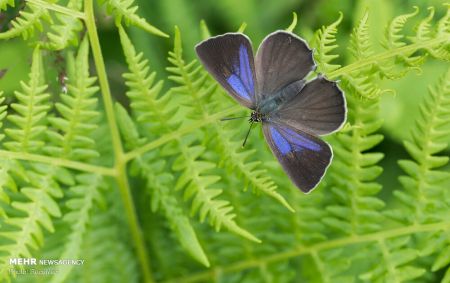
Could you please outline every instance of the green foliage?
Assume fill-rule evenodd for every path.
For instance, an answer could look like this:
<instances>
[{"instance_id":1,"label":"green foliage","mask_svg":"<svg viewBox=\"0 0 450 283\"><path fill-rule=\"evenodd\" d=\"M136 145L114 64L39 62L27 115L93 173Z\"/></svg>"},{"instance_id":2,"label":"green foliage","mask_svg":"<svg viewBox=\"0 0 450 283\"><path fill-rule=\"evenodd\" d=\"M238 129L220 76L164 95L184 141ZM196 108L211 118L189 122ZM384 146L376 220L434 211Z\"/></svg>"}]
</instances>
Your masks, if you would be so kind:
<instances>
[{"instance_id":1,"label":"green foliage","mask_svg":"<svg viewBox=\"0 0 450 283\"><path fill-rule=\"evenodd\" d=\"M2 10L6 10L8 6L14 7L14 0L1 0L0 3L0 11Z\"/></svg>"},{"instance_id":2,"label":"green foliage","mask_svg":"<svg viewBox=\"0 0 450 283\"><path fill-rule=\"evenodd\" d=\"M448 146L450 135L450 70L431 83L420 80L422 66L428 62L444 64L449 62L450 15L447 5L431 8L423 16L419 7L406 14L397 14L386 26L383 41L374 40L370 9L354 23L348 21L346 10L332 23L319 29L311 41L318 68L310 77L320 74L337 81L347 97L348 123L340 132L325 138L333 145L334 161L320 186L309 195L304 195L293 186L271 154L260 132L252 131L246 148L241 146L246 123L241 120L218 122L223 117L247 115L226 94L195 59L190 58L191 40L176 26L165 72L154 67L121 24L133 25L155 35L167 36L139 15L134 0L101 0L117 26L125 64L118 69L108 61L108 78L96 27L92 0L68 0L64 4L51 1L29 0L9 22L8 30L0 34L0 39L18 38L34 48L28 77L14 93L0 92L0 281L35 282L36 276L15 276L8 271L12 268L28 268L9 265L9 258L30 257L41 259L83 259L83 266L60 265L56 274L43 277L42 282L387 282L450 282L450 221ZM405 80L407 73L416 70L416 84L431 85L418 111L411 109L411 116L416 120L409 138L399 145L407 154L396 159L385 145L393 145L379 114L386 81ZM196 39L209 37L215 30L202 21ZM9 12L15 3L0 0L0 9ZM287 29L296 32L297 17L297 13ZM242 32L256 27L244 23L238 29ZM126 89L117 86L117 77L123 78ZM397 97L417 95L398 91ZM388 173L399 182L385 181ZM223 0L219 5L230 5L232 0ZM167 2L160 2L154 8L161 8ZM63 59L53 62L54 54ZM244 5L257 5L250 0ZM118 61L118 52L111 52Z\"/></svg>"},{"instance_id":3,"label":"green foliage","mask_svg":"<svg viewBox=\"0 0 450 283\"><path fill-rule=\"evenodd\" d=\"M151 25L143 18L142 18L136 14L138 7L133 5L135 0L98 0L102 4L106 4L108 11L115 16L117 23L120 23L123 18L125 23L129 25L134 25L148 32L149 33L164 37L168 37L168 35Z\"/></svg>"},{"instance_id":4,"label":"green foliage","mask_svg":"<svg viewBox=\"0 0 450 283\"><path fill-rule=\"evenodd\" d=\"M44 143L42 136L46 130L46 118L49 107L48 102L50 95L46 92L47 86L44 81L43 74L42 55L38 46L33 53L33 61L28 83L21 82L22 92L16 91L15 93L18 103L11 104L11 108L16 111L16 114L8 115L8 119L14 124L4 130L11 140L4 143L5 147L12 151L37 152L43 147Z\"/></svg>"},{"instance_id":5,"label":"green foliage","mask_svg":"<svg viewBox=\"0 0 450 283\"><path fill-rule=\"evenodd\" d=\"M400 160L399 165L408 175L398 178L405 190L396 190L394 194L404 206L401 210L391 211L390 216L397 220L412 223L425 223L445 220L449 211L449 203L441 201L448 196L448 192L439 188L450 185L449 180L450 176L448 171L439 170L439 168L444 166L448 163L449 157L436 155L447 148L450 129L447 122L450 112L449 104L450 102L450 70L440 79L440 83L436 87L430 88L429 93L425 98L423 104L420 105L420 114L411 133L411 140L404 141L404 145L413 160ZM407 208L411 212L407 214L403 214Z\"/></svg>"},{"instance_id":6,"label":"green foliage","mask_svg":"<svg viewBox=\"0 0 450 283\"><path fill-rule=\"evenodd\" d=\"M36 29L42 32L43 28L43 21L51 22L51 18L49 14L48 10L40 6L29 3L26 5L26 9L21 11L16 19L14 19L11 23L12 28L7 31L0 34L0 39L7 39L19 36L22 36L25 40L34 35Z\"/></svg>"},{"instance_id":7,"label":"green foliage","mask_svg":"<svg viewBox=\"0 0 450 283\"><path fill-rule=\"evenodd\" d=\"M56 50L61 50L65 48L70 44L77 45L78 43L78 34L82 27L82 22L77 18L68 15L60 14L56 14L56 21L59 23L55 24L55 23L50 26L52 31L47 34L47 36L50 42L50 48ZM67 7L76 11L81 10L82 6L82 1L78 0L70 0Z\"/></svg>"},{"instance_id":8,"label":"green foliage","mask_svg":"<svg viewBox=\"0 0 450 283\"><path fill-rule=\"evenodd\" d=\"M84 160L99 156L94 148L95 142L90 136L95 129L99 114L96 110L97 104L97 98L93 97L99 89L95 84L97 78L89 76L89 65L88 63L89 49L87 38L85 38L81 44L76 59L70 53L68 62L73 63L69 67L67 93L60 94L61 102L55 103L55 107L59 114L59 117L50 117L49 121L54 130L48 132L47 134L52 141L54 145L46 146L46 150L52 155L74 160Z\"/></svg>"}]
</instances>

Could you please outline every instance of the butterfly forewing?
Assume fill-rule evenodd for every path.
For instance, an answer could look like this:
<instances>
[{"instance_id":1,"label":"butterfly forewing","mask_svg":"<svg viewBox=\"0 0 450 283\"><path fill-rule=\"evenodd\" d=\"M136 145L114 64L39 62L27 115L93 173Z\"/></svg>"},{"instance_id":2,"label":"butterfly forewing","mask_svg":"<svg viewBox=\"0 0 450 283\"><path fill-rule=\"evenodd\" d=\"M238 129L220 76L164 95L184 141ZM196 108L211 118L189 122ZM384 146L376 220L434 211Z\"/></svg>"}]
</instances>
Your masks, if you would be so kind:
<instances>
[{"instance_id":1,"label":"butterfly forewing","mask_svg":"<svg viewBox=\"0 0 450 283\"><path fill-rule=\"evenodd\" d=\"M291 33L283 31L276 31L265 38L259 47L257 52L255 61L256 77L258 84L258 91L256 99L257 106L271 96L278 94L281 89L297 81L304 79L308 73L315 69L312 51L302 39Z\"/></svg>"},{"instance_id":2,"label":"butterfly forewing","mask_svg":"<svg viewBox=\"0 0 450 283\"><path fill-rule=\"evenodd\" d=\"M241 104L251 109L255 109L255 97L256 85L254 60L251 42L246 36L240 33L229 33L210 38L200 43L196 46L196 51L202 63L210 74Z\"/></svg>"},{"instance_id":3,"label":"butterfly forewing","mask_svg":"<svg viewBox=\"0 0 450 283\"><path fill-rule=\"evenodd\" d=\"M332 152L330 146L319 138L314 136L287 126L279 124L263 122L263 129L264 135L273 153L277 158L285 171L288 175L294 184L304 192L307 193L316 187L324 175L326 170L330 163L332 158Z\"/></svg>"},{"instance_id":4,"label":"butterfly forewing","mask_svg":"<svg viewBox=\"0 0 450 283\"><path fill-rule=\"evenodd\" d=\"M307 83L299 93L290 101L280 106L276 114L272 119L277 122L288 125L293 128L317 135L322 135L331 133L339 129L346 119L346 105L345 98L342 91L338 87L336 83L328 80L320 76L315 79Z\"/></svg>"}]
</instances>

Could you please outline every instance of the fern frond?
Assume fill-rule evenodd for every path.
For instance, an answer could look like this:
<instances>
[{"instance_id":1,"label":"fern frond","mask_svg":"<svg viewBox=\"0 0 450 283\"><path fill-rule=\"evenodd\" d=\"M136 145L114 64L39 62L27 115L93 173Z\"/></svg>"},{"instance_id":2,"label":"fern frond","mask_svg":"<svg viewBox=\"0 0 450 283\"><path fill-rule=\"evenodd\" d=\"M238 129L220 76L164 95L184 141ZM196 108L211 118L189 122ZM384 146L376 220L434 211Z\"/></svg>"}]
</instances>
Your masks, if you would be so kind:
<instances>
[{"instance_id":1,"label":"fern frond","mask_svg":"<svg viewBox=\"0 0 450 283\"><path fill-rule=\"evenodd\" d=\"M18 185L19 181L27 180L24 169L21 164L17 161L9 160L0 160L0 218L7 217L7 215L4 210L4 206L7 207L10 205L10 198L9 193L13 192L15 194L18 190Z\"/></svg>"},{"instance_id":2,"label":"fern frond","mask_svg":"<svg viewBox=\"0 0 450 283\"><path fill-rule=\"evenodd\" d=\"M150 155L148 155L136 158L132 164L132 171L138 171L142 178L146 180L146 188L151 200L151 208L152 212L160 211L164 214L181 245L192 257L204 265L209 267L209 262L197 238L197 236L187 216L174 193L173 186L173 176L165 172L165 161L156 159L154 154ZM128 115L124 108L117 104L116 111L118 118L119 126L127 146L130 150L135 148L142 144L143 139L139 138L139 134L134 122Z\"/></svg>"},{"instance_id":3,"label":"fern frond","mask_svg":"<svg viewBox=\"0 0 450 283\"><path fill-rule=\"evenodd\" d=\"M16 111L16 114L8 115L7 119L12 122L13 126L8 127L5 131L10 140L4 143L5 147L13 151L36 152L40 150L44 144L42 137L46 129L46 116L49 109L48 100L50 96L46 91L47 86L44 82L43 75L42 56L39 47L36 47L33 53L33 58L30 75L29 83L21 82L22 91L16 91L15 96L19 102L11 104L11 108Z\"/></svg>"},{"instance_id":4,"label":"fern frond","mask_svg":"<svg viewBox=\"0 0 450 283\"><path fill-rule=\"evenodd\" d=\"M4 220L9 229L3 229L0 233L0 237L7 240L0 248L3 253L0 259L0 278L4 279L8 278L9 258L21 258L19 257L32 258L31 252L37 250L42 246L44 241L43 232L43 228L50 232L54 232L52 217L61 217L61 211L54 198L61 198L63 195L58 182L64 182L70 185L73 181L64 169L40 165L33 165L33 170L28 170L27 176L29 181L26 185L20 188L20 193L25 199L18 198L12 202L11 206L16 211L9 213L10 217Z\"/></svg>"},{"instance_id":5,"label":"fern frond","mask_svg":"<svg viewBox=\"0 0 450 283\"><path fill-rule=\"evenodd\" d=\"M315 190L313 194L306 195L300 194L296 191L292 191L290 198L289 198L293 204L295 211L295 215L292 219L292 227L295 227L294 231L297 243L307 245L326 240L328 238L326 234L327 228L323 222L323 220L327 215L327 211L321 208L324 207L324 188L328 188L324 179Z\"/></svg>"},{"instance_id":6,"label":"fern frond","mask_svg":"<svg viewBox=\"0 0 450 283\"><path fill-rule=\"evenodd\" d=\"M15 6L14 0L0 0L0 11L5 10L6 10L8 6L13 7Z\"/></svg>"},{"instance_id":7,"label":"fern frond","mask_svg":"<svg viewBox=\"0 0 450 283\"><path fill-rule=\"evenodd\" d=\"M383 47L387 50L395 48L399 48L407 45L407 43L402 39L406 39L406 37L403 33L403 29L408 20L418 14L419 10L417 6L414 6L415 11L411 13L402 15L396 17L390 22L386 28L385 34L385 38L382 42ZM386 77L395 79L404 76L408 71L412 69L416 69L424 63L425 58L426 57L422 55L412 56L415 52L415 50L409 52L405 52L396 56L396 59L404 64L407 68L403 70L398 73L394 71L396 66L395 62L383 62L377 65L380 71L381 71L381 75Z\"/></svg>"},{"instance_id":8,"label":"fern frond","mask_svg":"<svg viewBox=\"0 0 450 283\"><path fill-rule=\"evenodd\" d=\"M316 50L314 57L316 62L318 66L318 71L325 74L333 71L341 67L339 66L341 65L330 63L335 59L340 56L336 54L331 54L332 51L338 47L336 40L337 28L343 19L343 14L340 12L337 20L328 26L324 26L316 32L314 40L314 46Z\"/></svg>"},{"instance_id":9,"label":"fern frond","mask_svg":"<svg viewBox=\"0 0 450 283\"><path fill-rule=\"evenodd\" d=\"M218 181L220 177L206 173L216 166L210 162L198 160L205 151L204 146L194 144L197 138L193 135L178 138L165 146L161 152L162 155L173 159L172 170L181 173L176 184L176 189L185 189L185 200L193 198L192 205L192 213L199 211L201 222L209 215L210 223L218 229L223 226L236 233L252 240L257 240L254 236L238 226L234 220L235 215L231 213L232 208L228 202L214 199L222 192L218 189L209 188ZM126 83L131 89L126 93L130 98L132 107L138 111L144 111L153 112L155 119L148 115L139 117L138 120L146 124L152 124L160 129L160 133L176 131L180 123L178 122L173 105L182 104L180 98L168 99L169 95L157 98L158 91L150 91L149 88L152 84L155 74L147 76L149 68L146 60L142 60L142 55L136 55L135 51L124 31L119 27L123 48L131 74L123 75L127 79ZM176 62L176 58L170 58L171 62ZM148 108L141 108L145 104ZM176 53L171 52L171 57Z\"/></svg>"},{"instance_id":10,"label":"fern frond","mask_svg":"<svg viewBox=\"0 0 450 283\"><path fill-rule=\"evenodd\" d=\"M450 36L450 4L446 3L447 8L447 12L439 21L437 25L436 38L447 38L447 40ZM450 61L450 43L448 39L447 41L440 45L434 48L429 48L427 49L430 54L434 57L440 59L448 61Z\"/></svg>"},{"instance_id":11,"label":"fern frond","mask_svg":"<svg viewBox=\"0 0 450 283\"><path fill-rule=\"evenodd\" d=\"M7 106L2 104L5 102L5 98L2 91L0 91L0 131L1 129L2 130L3 125L3 121L7 114L7 111L6 113ZM1 131L0 132L0 142L4 139L5 135L1 133L3 132Z\"/></svg>"},{"instance_id":12,"label":"fern frond","mask_svg":"<svg viewBox=\"0 0 450 283\"><path fill-rule=\"evenodd\" d=\"M49 43L51 49L56 50L61 50L65 48L70 44L77 45L78 43L78 33L83 27L82 22L78 18L67 15L61 13L57 13L56 16L58 23L50 25L52 31L47 33L47 36L50 42ZM66 7L77 11L81 10L82 6L82 1L78 0L70 0Z\"/></svg>"},{"instance_id":13,"label":"fern frond","mask_svg":"<svg viewBox=\"0 0 450 283\"><path fill-rule=\"evenodd\" d=\"M127 243L128 238L121 231L125 223L121 223L115 216L115 207L112 201L120 203L120 198L109 196L104 208L99 208L97 204L90 217L90 223L86 228L85 236L83 236L83 242L80 253L84 261L83 265L78 267L74 268L69 277L63 282L91 282L106 283L110 282L127 283L135 283L139 282L139 273L136 268L136 258ZM115 193L109 191L109 195L114 195Z\"/></svg>"},{"instance_id":14,"label":"fern frond","mask_svg":"<svg viewBox=\"0 0 450 283\"><path fill-rule=\"evenodd\" d=\"M379 211L385 203L375 196L381 189L381 185L373 181L382 173L382 168L376 165L383 157L382 153L366 152L382 141L383 136L375 133L382 126L382 121L376 118L379 110L379 97L375 95L377 87L374 83L376 76L369 66L343 77L343 87L346 95L348 111L348 121L354 126L349 132L337 134L334 140L338 143L334 145L335 158L329 172L333 180L331 191L335 196L334 204L328 206L327 211L332 215L324 219L326 224L342 233L351 235L372 232L381 228L380 221L383 217ZM371 54L367 25L368 17L367 12L353 31L351 37L350 52L357 60L365 58Z\"/></svg>"},{"instance_id":15,"label":"fern frond","mask_svg":"<svg viewBox=\"0 0 450 283\"><path fill-rule=\"evenodd\" d=\"M441 184L448 184L450 174L446 171L437 169L448 163L449 156L438 156L437 154L447 148L450 129L447 124L448 118L450 115L450 70L442 77L437 87L430 89L428 95L424 98L424 103L420 104L420 114L411 134L411 140L404 142L404 146L413 159L399 161L399 165L408 175L399 177L399 180L405 190L397 190L393 193L404 205L403 209L407 209L411 212L406 214L398 210L391 211L389 215L395 219L403 222L412 223L416 223L433 222L446 219L450 209L449 204L445 201L447 194L442 188Z\"/></svg>"},{"instance_id":16,"label":"fern frond","mask_svg":"<svg viewBox=\"0 0 450 283\"><path fill-rule=\"evenodd\" d=\"M377 243L379 255L376 257L381 258L381 262L377 261L369 271L359 276L360 279L370 282L409 282L422 276L427 271L424 269L416 266L411 263L419 256L419 251L409 246L411 241L412 241L410 236L405 236L387 240L380 239Z\"/></svg>"},{"instance_id":17,"label":"fern frond","mask_svg":"<svg viewBox=\"0 0 450 283\"><path fill-rule=\"evenodd\" d=\"M411 13L398 16L393 19L386 28L384 46L385 44L386 49L405 46L407 44L401 40L405 37L402 33L404 26L409 19L417 15L420 9L416 6L414 6L415 11Z\"/></svg>"},{"instance_id":18,"label":"fern frond","mask_svg":"<svg viewBox=\"0 0 450 283\"><path fill-rule=\"evenodd\" d=\"M171 125L164 125L162 126L158 123L150 123L157 119L163 119L168 123L169 119L176 110L167 108L169 96L165 96L159 97L163 84L162 80L155 83L156 72L149 73L148 59L143 58L143 53L137 54L130 40L121 25L118 25L119 33L123 51L125 56L130 73L123 74L128 90L126 94L130 99L130 105L138 122L150 121L145 124L150 133L162 131L166 132L165 126L174 127Z\"/></svg>"},{"instance_id":19,"label":"fern frond","mask_svg":"<svg viewBox=\"0 0 450 283\"><path fill-rule=\"evenodd\" d=\"M367 66L359 70L343 76L344 81L357 93L361 95L365 98L373 99L379 97L383 91L378 86L378 74L374 71L372 66ZM349 50L353 57L358 60L369 57L373 54L371 47L368 22L369 15L367 11L353 30L352 34L351 34Z\"/></svg>"},{"instance_id":20,"label":"fern frond","mask_svg":"<svg viewBox=\"0 0 450 283\"><path fill-rule=\"evenodd\" d=\"M70 232L67 236L60 258L61 259L74 259L82 257L80 253L81 251L80 247L85 239L86 230L91 223L92 212L94 209L95 205L103 201L101 190L104 185L103 177L92 174L81 174L76 177L77 185L71 187L68 193L70 197L66 204L70 211L64 215L64 219L70 226ZM51 282L64 282L73 268L73 265L64 265L59 268L58 272L52 278Z\"/></svg>"},{"instance_id":21,"label":"fern frond","mask_svg":"<svg viewBox=\"0 0 450 283\"><path fill-rule=\"evenodd\" d=\"M42 21L44 20L50 23L52 22L50 15L46 9L40 6L27 2L26 9L21 11L16 19L11 22L11 28L7 31L0 34L0 39L9 39L14 37L21 36L26 40L33 35L36 29L43 31L43 25Z\"/></svg>"},{"instance_id":22,"label":"fern frond","mask_svg":"<svg viewBox=\"0 0 450 283\"><path fill-rule=\"evenodd\" d=\"M429 7L428 10L429 10L429 14L426 18L419 22L415 29L416 31L414 36L410 37L410 38L413 42L417 42L429 40L433 37L432 36L431 23L435 13L435 11L434 7Z\"/></svg>"},{"instance_id":23,"label":"fern frond","mask_svg":"<svg viewBox=\"0 0 450 283\"><path fill-rule=\"evenodd\" d=\"M106 4L109 12L115 16L117 24L121 22L122 18L124 19L126 24L128 25L132 24L152 34L163 37L169 37L168 35L150 24L143 18L142 18L136 14L138 7L134 6L134 0L99 0L99 4Z\"/></svg>"},{"instance_id":24,"label":"fern frond","mask_svg":"<svg viewBox=\"0 0 450 283\"><path fill-rule=\"evenodd\" d=\"M49 131L47 135L53 144L45 148L53 155L75 160L84 160L99 156L98 152L94 149L95 145L95 141L90 136L96 128L96 121L99 116L97 109L97 98L95 96L99 88L95 84L97 78L89 76L89 46L87 37L85 37L80 46L77 57L71 60L74 64L73 72L69 72L67 90L69 92L60 94L61 102L57 102L55 106L61 116L59 117L50 117L49 121L56 131Z\"/></svg>"},{"instance_id":25,"label":"fern frond","mask_svg":"<svg viewBox=\"0 0 450 283\"><path fill-rule=\"evenodd\" d=\"M358 59L366 57L372 55L373 51L371 49L370 37L368 24L369 14L370 13L366 12L358 23L358 24L353 30L351 36L349 50L353 57Z\"/></svg>"}]
</instances>

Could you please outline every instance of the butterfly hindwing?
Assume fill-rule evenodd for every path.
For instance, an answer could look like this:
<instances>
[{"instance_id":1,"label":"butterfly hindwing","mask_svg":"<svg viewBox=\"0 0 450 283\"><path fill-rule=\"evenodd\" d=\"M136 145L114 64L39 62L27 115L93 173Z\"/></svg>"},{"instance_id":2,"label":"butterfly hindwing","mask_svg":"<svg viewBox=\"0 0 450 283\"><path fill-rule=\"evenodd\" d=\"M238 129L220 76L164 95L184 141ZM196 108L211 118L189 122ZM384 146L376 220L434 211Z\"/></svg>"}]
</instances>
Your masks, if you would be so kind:
<instances>
[{"instance_id":1,"label":"butterfly hindwing","mask_svg":"<svg viewBox=\"0 0 450 283\"><path fill-rule=\"evenodd\" d=\"M307 45L305 41L292 33L284 31L277 31L268 35L263 41L259 47L256 56L255 63L256 77L258 84L258 91L256 101L258 105L269 97L276 94L285 87L297 81L303 80L309 72L315 69L312 50Z\"/></svg>"},{"instance_id":2,"label":"butterfly hindwing","mask_svg":"<svg viewBox=\"0 0 450 283\"><path fill-rule=\"evenodd\" d=\"M255 91L256 85L254 60L251 42L246 36L240 33L229 33L210 38L200 43L196 46L196 51L201 61L210 74L227 90L229 94L241 104L251 109L255 109Z\"/></svg>"},{"instance_id":3,"label":"butterfly hindwing","mask_svg":"<svg viewBox=\"0 0 450 283\"><path fill-rule=\"evenodd\" d=\"M302 131L298 131L285 125L263 122L263 129L264 135L272 151L279 161L283 168L294 184L304 192L307 193L316 187L324 175L326 170L330 163L332 158L332 152L330 146L319 138Z\"/></svg>"},{"instance_id":4,"label":"butterfly hindwing","mask_svg":"<svg viewBox=\"0 0 450 283\"><path fill-rule=\"evenodd\" d=\"M328 80L321 76L307 83L297 95L291 100L281 105L273 119L274 121L291 126L296 129L308 132L313 134L320 135L328 134L335 131L340 128L345 121L347 112L345 98L342 91L338 87L336 83Z\"/></svg>"}]
</instances>

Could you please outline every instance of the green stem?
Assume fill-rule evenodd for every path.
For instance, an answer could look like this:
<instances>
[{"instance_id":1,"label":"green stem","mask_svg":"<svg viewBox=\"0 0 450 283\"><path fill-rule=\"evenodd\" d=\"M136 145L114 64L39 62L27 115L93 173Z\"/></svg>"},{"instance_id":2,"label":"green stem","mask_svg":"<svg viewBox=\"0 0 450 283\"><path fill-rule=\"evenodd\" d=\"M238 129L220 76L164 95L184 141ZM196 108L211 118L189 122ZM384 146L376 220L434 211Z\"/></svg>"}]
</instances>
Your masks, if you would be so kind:
<instances>
[{"instance_id":1,"label":"green stem","mask_svg":"<svg viewBox=\"0 0 450 283\"><path fill-rule=\"evenodd\" d=\"M257 259L252 259L240 262L224 267L216 267L215 269L188 276L168 280L165 282L185 282L200 282L207 281L214 276L214 272L220 272L223 274L240 272L247 269L256 268L262 264L268 264L288 260L292 258L308 254L318 253L318 252L331 249L340 248L345 246L359 244L369 242L378 242L385 239L424 232L431 232L439 230L443 230L446 231L450 229L450 221L430 224L412 225L364 235L355 235L319 243L309 246L299 246L295 249L291 249L287 252L281 252Z\"/></svg>"},{"instance_id":2,"label":"green stem","mask_svg":"<svg viewBox=\"0 0 450 283\"><path fill-rule=\"evenodd\" d=\"M85 19L85 14L81 12L59 5L53 3L49 3L41 0L27 0L27 2L46 9L49 10L55 11L69 16L74 17L81 19Z\"/></svg>"},{"instance_id":3,"label":"green stem","mask_svg":"<svg viewBox=\"0 0 450 283\"><path fill-rule=\"evenodd\" d=\"M154 282L151 272L150 261L147 251L144 239L138 220L128 181L128 177L126 171L126 161L121 140L115 117L113 103L101 49L96 27L93 4L93 0L84 0L85 18L85 22L89 38L101 90L108 123L110 129L115 161L116 178L124 205L125 212L128 222L131 234L143 275L144 281L150 283Z\"/></svg>"},{"instance_id":4,"label":"green stem","mask_svg":"<svg viewBox=\"0 0 450 283\"><path fill-rule=\"evenodd\" d=\"M0 150L0 159L7 159L22 160L31 161L69 168L81 171L94 173L96 174L108 176L116 176L116 171L112 168L105 167L92 165L81 162L58 158L45 156L44 155L34 154L23 152L14 152L10 151Z\"/></svg>"},{"instance_id":5,"label":"green stem","mask_svg":"<svg viewBox=\"0 0 450 283\"><path fill-rule=\"evenodd\" d=\"M334 79L344 74L348 74L359 69L369 65L382 62L382 61L401 54L407 54L416 50L444 43L450 41L446 38L437 38L432 40L416 43L397 48L391 49L381 53L371 56L367 57L346 66L338 69L326 75L331 79Z\"/></svg>"},{"instance_id":6,"label":"green stem","mask_svg":"<svg viewBox=\"0 0 450 283\"><path fill-rule=\"evenodd\" d=\"M199 128L212 123L220 123L219 119L225 116L230 115L242 111L242 107L236 106L238 107L230 107L230 108L215 114L209 116L204 118L201 122L188 126L178 130L171 133L166 134L155 140L148 143L125 154L125 159L127 162L153 149L163 145L170 141L181 137Z\"/></svg>"}]
</instances>

